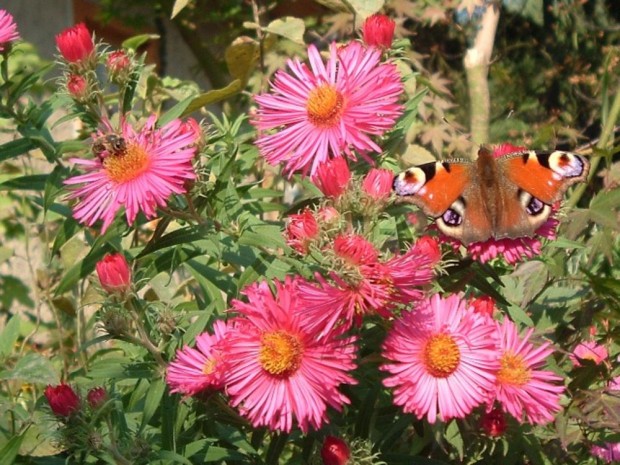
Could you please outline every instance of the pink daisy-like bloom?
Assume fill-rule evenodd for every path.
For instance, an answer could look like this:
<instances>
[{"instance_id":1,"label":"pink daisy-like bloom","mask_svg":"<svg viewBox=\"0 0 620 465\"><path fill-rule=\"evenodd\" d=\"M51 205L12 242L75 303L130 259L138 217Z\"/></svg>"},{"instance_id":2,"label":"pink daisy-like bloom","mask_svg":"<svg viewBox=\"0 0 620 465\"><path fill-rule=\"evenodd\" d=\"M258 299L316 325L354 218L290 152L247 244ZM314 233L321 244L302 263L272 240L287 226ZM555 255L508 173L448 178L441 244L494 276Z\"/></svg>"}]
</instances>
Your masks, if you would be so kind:
<instances>
[{"instance_id":1,"label":"pink daisy-like bloom","mask_svg":"<svg viewBox=\"0 0 620 465\"><path fill-rule=\"evenodd\" d=\"M500 355L500 368L497 374L497 381L494 399L500 403L505 411L521 422L526 418L531 424L543 424L553 421L555 413L561 409L559 399L564 390L561 377L550 371L540 370L547 358L554 352L547 342L537 347L528 341L534 329L529 329L523 337L519 337L516 325L506 317L502 323L496 322L498 333L500 337L499 345ZM488 410L492 409L493 404L491 400Z\"/></svg>"},{"instance_id":2,"label":"pink daisy-like bloom","mask_svg":"<svg viewBox=\"0 0 620 465\"><path fill-rule=\"evenodd\" d=\"M12 15L5 10L0 9L0 52L4 51L4 46L19 39L20 38L19 34L17 30L17 26Z\"/></svg>"},{"instance_id":3,"label":"pink daisy-like bloom","mask_svg":"<svg viewBox=\"0 0 620 465\"><path fill-rule=\"evenodd\" d=\"M196 151L195 144L200 136L200 128L194 120L189 120L185 123L180 120L174 120L159 128L155 127L155 117L150 117L142 129L136 130L128 122L122 121L120 135L124 140L125 147L120 152L110 153L107 149L94 160L80 159L71 159L72 163L82 166L87 173L66 179L65 184L73 186L78 185L67 198L79 200L73 208L73 216L82 223L91 226L99 219L103 219L102 234L112 224L118 211L125 206L127 223L131 225L141 210L147 218L156 217L156 206L165 206L168 198L171 194L182 194L186 192L186 182L195 178L192 162ZM105 132L99 132L93 139L98 140L113 132L109 127Z\"/></svg>"},{"instance_id":4,"label":"pink daisy-like bloom","mask_svg":"<svg viewBox=\"0 0 620 465\"><path fill-rule=\"evenodd\" d=\"M383 382L386 387L393 388L395 404L403 407L404 412L412 412L419 418L426 416L430 423L435 423L438 417L444 422L452 418L462 418L469 414L473 408L487 400L495 385L495 375L499 367L497 352L497 335L494 325L486 318L476 313L456 294L445 298L435 295L423 301L412 311L403 314L390 331L383 345L383 356L390 361L380 368L391 374Z\"/></svg>"},{"instance_id":5,"label":"pink daisy-like bloom","mask_svg":"<svg viewBox=\"0 0 620 465\"><path fill-rule=\"evenodd\" d=\"M230 397L232 406L239 407L241 414L247 417L254 427L265 426L273 430L290 432L295 421L304 434L311 428L318 429L328 421L326 410L329 405L339 411L350 401L338 389L341 384L356 384L355 380L348 373L355 368L355 337L345 337L342 329L336 329L320 339L316 330L309 326L309 316L304 310L303 302L299 299L296 280L288 279L283 283L274 280L275 293L266 282L249 286L244 292L248 302L234 301L232 310L240 313L239 324L227 335L225 347L228 363L226 381L226 392Z\"/></svg>"},{"instance_id":6,"label":"pink daisy-like bloom","mask_svg":"<svg viewBox=\"0 0 620 465\"><path fill-rule=\"evenodd\" d=\"M578 344L570 355L569 357L574 366L578 367L582 365L580 360L589 360L593 362L597 365L601 363L608 358L608 352L605 346L598 344L593 341L586 341Z\"/></svg>"},{"instance_id":7,"label":"pink daisy-like bloom","mask_svg":"<svg viewBox=\"0 0 620 465\"><path fill-rule=\"evenodd\" d=\"M558 220L551 216L541 227L536 230L534 237L528 237L493 239L489 239L483 242L478 242L472 243L467 246L467 253L475 260L485 263L501 255L507 263L512 265L527 259L540 255L542 246L541 238L545 238L549 240L555 240L557 237L557 228L559 224ZM514 146L508 143L504 143L493 147L493 156L496 158L513 153L525 150L525 147ZM441 240L449 244L456 250L461 246L460 241L442 235ZM557 210L559 206L553 206L553 215Z\"/></svg>"},{"instance_id":8,"label":"pink daisy-like bloom","mask_svg":"<svg viewBox=\"0 0 620 465\"><path fill-rule=\"evenodd\" d=\"M327 63L323 62L320 53L313 44L308 49L309 66L296 59L287 60L291 75L283 71L277 72L272 87L273 93L255 96L258 107L254 123L261 133L256 143L265 159L272 164L284 163L285 172L315 173L320 163L332 157L346 157L356 159L355 151L369 160L368 152L381 152L381 148L369 136L380 136L391 129L402 112L402 107L397 102L404 89L396 66L391 63L381 63L381 52L375 48L367 48L357 41L340 48L333 42L330 47L330 56Z\"/></svg>"},{"instance_id":9,"label":"pink daisy-like bloom","mask_svg":"<svg viewBox=\"0 0 620 465\"><path fill-rule=\"evenodd\" d=\"M603 460L607 463L610 463L620 461L620 442L613 443L607 442L603 446L595 445L591 447L590 451L592 455Z\"/></svg>"},{"instance_id":10,"label":"pink daisy-like bloom","mask_svg":"<svg viewBox=\"0 0 620 465\"><path fill-rule=\"evenodd\" d=\"M224 387L225 367L226 362L225 355L222 349L221 341L228 336L233 323L228 323L218 319L213 326L212 334L205 332L196 337L196 343L195 348L185 346L176 352L176 357L167 368L166 381L170 388L171 393L180 393L190 396L194 395L208 388L219 389Z\"/></svg>"}]
</instances>

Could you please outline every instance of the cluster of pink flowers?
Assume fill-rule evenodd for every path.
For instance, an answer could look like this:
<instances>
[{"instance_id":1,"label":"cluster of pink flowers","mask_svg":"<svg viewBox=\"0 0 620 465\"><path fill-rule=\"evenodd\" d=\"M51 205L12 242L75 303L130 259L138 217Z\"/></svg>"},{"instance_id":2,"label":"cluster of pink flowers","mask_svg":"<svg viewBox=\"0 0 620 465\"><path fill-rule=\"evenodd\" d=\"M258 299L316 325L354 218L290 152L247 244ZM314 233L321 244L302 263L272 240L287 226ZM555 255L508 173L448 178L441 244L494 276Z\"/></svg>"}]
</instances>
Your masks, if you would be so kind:
<instances>
[{"instance_id":1,"label":"cluster of pink flowers","mask_svg":"<svg viewBox=\"0 0 620 465\"><path fill-rule=\"evenodd\" d=\"M248 302L234 301L231 311L236 315L226 322L216 321L212 331L197 336L195 348L184 346L168 368L167 381L173 392L194 395L207 389L224 391L233 405L256 426L266 426L274 430L289 431L296 423L303 432L319 428L328 421L327 406L339 410L350 401L339 389L341 385L357 383L350 373L355 367L356 337L347 334L347 325L329 324L329 319L307 303L301 278L291 278L282 282L276 281L272 289L265 282L252 285L244 291ZM542 368L552 351L548 344L534 345L530 340L532 330L520 337L515 324L506 318L501 323L476 310L473 306L457 295L445 298L435 295L420 301L395 321L383 345L383 356L386 361L380 368L389 374L384 380L385 386L393 389L395 404L432 423L438 419L465 418L476 406L485 405L488 413L483 420L493 435L505 428L504 411L518 420L536 424L547 424L560 409L560 397L564 390L561 377ZM330 311L326 305L319 310L325 313Z\"/></svg>"}]
</instances>

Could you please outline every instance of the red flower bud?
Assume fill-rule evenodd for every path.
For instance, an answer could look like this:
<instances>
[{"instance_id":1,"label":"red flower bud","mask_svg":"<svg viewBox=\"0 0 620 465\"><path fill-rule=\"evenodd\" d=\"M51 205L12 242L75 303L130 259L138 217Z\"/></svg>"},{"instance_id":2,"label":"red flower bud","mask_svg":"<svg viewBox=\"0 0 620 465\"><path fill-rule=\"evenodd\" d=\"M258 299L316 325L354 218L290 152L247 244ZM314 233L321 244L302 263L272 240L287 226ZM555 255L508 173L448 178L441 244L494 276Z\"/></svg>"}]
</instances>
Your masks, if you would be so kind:
<instances>
[{"instance_id":1,"label":"red flower bud","mask_svg":"<svg viewBox=\"0 0 620 465\"><path fill-rule=\"evenodd\" d=\"M326 436L323 446L321 450L321 455L324 465L346 465L348 462L351 454L348 446L346 442L339 438L331 436Z\"/></svg>"},{"instance_id":2,"label":"red flower bud","mask_svg":"<svg viewBox=\"0 0 620 465\"><path fill-rule=\"evenodd\" d=\"M470 299L469 304L473 307L475 312L480 314L487 315L492 318L495 308L495 302L493 298L489 296L483 296Z\"/></svg>"},{"instance_id":3,"label":"red flower bud","mask_svg":"<svg viewBox=\"0 0 620 465\"><path fill-rule=\"evenodd\" d=\"M69 385L62 383L54 387L48 385L45 390L44 393L53 412L56 416L63 417L68 417L79 409L80 405L80 399L73 389Z\"/></svg>"},{"instance_id":4,"label":"red flower bud","mask_svg":"<svg viewBox=\"0 0 620 465\"><path fill-rule=\"evenodd\" d=\"M115 294L123 294L129 290L131 283L131 271L125 257L121 254L116 253L112 254L108 254L100 261L96 265L96 269L101 285L108 293Z\"/></svg>"},{"instance_id":5,"label":"red flower bud","mask_svg":"<svg viewBox=\"0 0 620 465\"><path fill-rule=\"evenodd\" d=\"M312 179L312 180L325 196L336 199L342 195L346 189L351 178L351 174L346 159L342 157L337 157L321 163L318 167Z\"/></svg>"},{"instance_id":6,"label":"red flower bud","mask_svg":"<svg viewBox=\"0 0 620 465\"><path fill-rule=\"evenodd\" d=\"M379 169L373 168L367 174L362 183L362 187L363 191L375 200L385 200L391 193L394 176L392 171L385 169Z\"/></svg>"},{"instance_id":7,"label":"red flower bud","mask_svg":"<svg viewBox=\"0 0 620 465\"><path fill-rule=\"evenodd\" d=\"M310 210L306 209L300 214L296 214L288 216L288 221L285 233L288 245L295 249L300 253L307 254L309 243L318 236L319 230L318 224L314 216Z\"/></svg>"},{"instance_id":8,"label":"red flower bud","mask_svg":"<svg viewBox=\"0 0 620 465\"><path fill-rule=\"evenodd\" d=\"M98 409L106 402L108 398L107 391L102 387L97 387L89 390L87 394L87 401L89 405L92 409Z\"/></svg>"},{"instance_id":9,"label":"red flower bud","mask_svg":"<svg viewBox=\"0 0 620 465\"><path fill-rule=\"evenodd\" d=\"M498 437L503 435L507 428L506 423L505 415L500 407L496 407L489 412L485 412L482 417L480 423L481 427L485 433L492 437Z\"/></svg>"},{"instance_id":10,"label":"red flower bud","mask_svg":"<svg viewBox=\"0 0 620 465\"><path fill-rule=\"evenodd\" d=\"M88 92L87 83L85 78L79 75L72 74L69 77L66 84L67 90L71 96L79 100L85 98Z\"/></svg>"},{"instance_id":11,"label":"red flower bud","mask_svg":"<svg viewBox=\"0 0 620 465\"><path fill-rule=\"evenodd\" d=\"M87 60L92 54L94 50L94 45L91 34L82 22L72 27L64 30L56 36L56 41L57 47L64 59L71 63L77 63Z\"/></svg>"},{"instance_id":12,"label":"red flower bud","mask_svg":"<svg viewBox=\"0 0 620 465\"><path fill-rule=\"evenodd\" d=\"M395 22L387 16L380 14L375 14L368 17L365 21L362 27L362 34L364 43L369 46L373 46L381 48L390 48L392 43L395 27Z\"/></svg>"},{"instance_id":13,"label":"red flower bud","mask_svg":"<svg viewBox=\"0 0 620 465\"><path fill-rule=\"evenodd\" d=\"M348 235L339 235L334 239L333 248L337 255L342 258L350 264L359 265L372 264L377 262L379 254L374 245L361 236L356 234L352 234Z\"/></svg>"},{"instance_id":14,"label":"red flower bud","mask_svg":"<svg viewBox=\"0 0 620 465\"><path fill-rule=\"evenodd\" d=\"M436 263L440 260L441 256L441 252L439 247L439 243L433 238L429 236L421 236L416 242L414 246L417 251L421 254L427 256L431 263Z\"/></svg>"},{"instance_id":15,"label":"red flower bud","mask_svg":"<svg viewBox=\"0 0 620 465\"><path fill-rule=\"evenodd\" d=\"M128 55L122 50L117 50L110 53L107 58L106 63L109 72L114 75L118 75L124 72L128 71L131 65L131 61Z\"/></svg>"}]
</instances>

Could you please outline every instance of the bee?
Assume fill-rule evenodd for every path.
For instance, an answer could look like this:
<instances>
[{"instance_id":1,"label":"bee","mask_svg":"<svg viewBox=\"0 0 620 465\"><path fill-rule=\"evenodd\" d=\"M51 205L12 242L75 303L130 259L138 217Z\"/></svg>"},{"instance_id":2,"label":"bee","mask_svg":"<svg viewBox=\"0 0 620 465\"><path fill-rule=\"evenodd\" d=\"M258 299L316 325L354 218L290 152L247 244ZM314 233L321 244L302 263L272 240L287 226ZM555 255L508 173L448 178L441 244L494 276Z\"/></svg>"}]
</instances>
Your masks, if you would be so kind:
<instances>
[{"instance_id":1,"label":"bee","mask_svg":"<svg viewBox=\"0 0 620 465\"><path fill-rule=\"evenodd\" d=\"M123 137L116 134L108 134L98 138L92 143L92 150L102 163L106 157L113 156L121 156L125 154L127 148L125 139Z\"/></svg>"}]
</instances>

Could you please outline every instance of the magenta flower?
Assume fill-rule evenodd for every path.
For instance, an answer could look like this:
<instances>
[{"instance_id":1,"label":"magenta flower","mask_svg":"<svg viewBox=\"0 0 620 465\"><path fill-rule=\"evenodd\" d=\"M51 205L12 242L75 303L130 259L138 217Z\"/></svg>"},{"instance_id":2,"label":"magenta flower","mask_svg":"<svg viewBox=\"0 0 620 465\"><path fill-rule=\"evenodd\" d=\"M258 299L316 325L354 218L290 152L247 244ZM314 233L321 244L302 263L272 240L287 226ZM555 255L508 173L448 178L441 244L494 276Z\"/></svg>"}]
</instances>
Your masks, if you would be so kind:
<instances>
[{"instance_id":1,"label":"magenta flower","mask_svg":"<svg viewBox=\"0 0 620 465\"><path fill-rule=\"evenodd\" d=\"M368 265L377 263L379 253L372 243L371 243L362 236L357 234L341 234L336 236L333 242L333 249L337 256L341 258L347 263L353 265Z\"/></svg>"},{"instance_id":2,"label":"magenta flower","mask_svg":"<svg viewBox=\"0 0 620 465\"><path fill-rule=\"evenodd\" d=\"M591 447L590 451L592 455L603 460L607 463L610 463L620 461L620 442L612 443L607 441L603 446L595 445Z\"/></svg>"},{"instance_id":3,"label":"magenta flower","mask_svg":"<svg viewBox=\"0 0 620 465\"><path fill-rule=\"evenodd\" d=\"M397 102L403 90L398 71L394 63L380 63L381 52L374 48L366 48L357 41L339 49L334 42L330 47L330 56L326 64L314 44L308 48L309 67L297 59L288 60L289 74L283 71L277 72L272 87L272 93L255 96L259 107L253 122L261 132L256 144L267 161L272 164L283 163L285 172L315 173L320 163L330 159L344 156L355 160L357 153L370 160L368 152L381 152L381 148L372 140L370 136L380 136L391 129L402 112L402 108Z\"/></svg>"},{"instance_id":4,"label":"magenta flower","mask_svg":"<svg viewBox=\"0 0 620 465\"><path fill-rule=\"evenodd\" d=\"M373 199L378 201L385 200L390 196L392 189L392 185L394 177L394 173L392 171L385 169L378 169L372 168L367 174L362 183L362 190Z\"/></svg>"},{"instance_id":5,"label":"magenta flower","mask_svg":"<svg viewBox=\"0 0 620 465\"><path fill-rule=\"evenodd\" d=\"M578 344L570 355L569 357L574 366L581 366L580 360L589 360L593 362L597 365L603 362L608 356L608 352L605 346L600 345L593 341L586 341Z\"/></svg>"},{"instance_id":6,"label":"magenta flower","mask_svg":"<svg viewBox=\"0 0 620 465\"><path fill-rule=\"evenodd\" d=\"M19 39L20 38L19 34L17 30L17 26L12 15L5 10L0 9L0 52L4 51L4 46L9 44Z\"/></svg>"},{"instance_id":7,"label":"magenta flower","mask_svg":"<svg viewBox=\"0 0 620 465\"><path fill-rule=\"evenodd\" d=\"M223 388L224 384L226 360L221 342L230 334L232 324L217 319L213 326L212 334L205 332L197 336L195 348L185 346L177 352L175 358L168 367L166 375L166 381L170 388L171 394L176 392L190 396L194 395L208 388L219 389Z\"/></svg>"},{"instance_id":8,"label":"magenta flower","mask_svg":"<svg viewBox=\"0 0 620 465\"><path fill-rule=\"evenodd\" d=\"M522 423L524 416L531 424L543 424L552 421L555 413L560 410L559 398L564 390L561 377L550 371L540 370L545 361L553 352L548 343L543 344L537 347L528 341L534 329L529 329L523 338L519 337L516 325L506 317L502 323L496 322L499 337L500 367L498 372L494 399L500 403L505 411ZM493 404L491 400L488 410L492 409Z\"/></svg>"},{"instance_id":9,"label":"magenta flower","mask_svg":"<svg viewBox=\"0 0 620 465\"><path fill-rule=\"evenodd\" d=\"M132 276L131 269L123 254L117 253L106 254L103 259L96 263L96 271L101 285L104 290L111 294L117 294L121 295L126 293L131 288Z\"/></svg>"},{"instance_id":10,"label":"magenta flower","mask_svg":"<svg viewBox=\"0 0 620 465\"><path fill-rule=\"evenodd\" d=\"M172 194L182 194L186 192L186 182L195 178L192 161L196 151L195 144L201 133L198 125L193 119L185 123L175 119L159 129L155 127L155 117L151 117L139 131L126 122L122 122L120 135L124 140L125 149L115 153L104 152L95 160L79 159L69 160L85 169L87 173L66 179L65 184L78 186L67 198L79 200L73 208L73 216L82 223L91 226L99 219L103 219L102 234L115 219L116 213L124 207L128 224L132 224L141 210L147 218L155 218L157 206L165 206L168 198ZM106 138L106 131L94 135L94 139ZM111 128L105 128L108 134L112 132Z\"/></svg>"},{"instance_id":11,"label":"magenta flower","mask_svg":"<svg viewBox=\"0 0 620 465\"><path fill-rule=\"evenodd\" d=\"M476 313L456 294L445 298L435 295L420 303L413 311L405 312L395 323L383 345L383 355L389 362L380 367L391 375L384 380L384 385L393 389L395 404L403 407L404 412L412 412L419 418L426 416L430 423L434 423L438 417L444 422L452 418L462 418L469 414L474 407L483 403L494 389L496 373L499 367L497 347L497 335L494 325L486 318Z\"/></svg>"},{"instance_id":12,"label":"magenta flower","mask_svg":"<svg viewBox=\"0 0 620 465\"><path fill-rule=\"evenodd\" d=\"M226 381L226 390L234 407L239 407L241 414L247 417L254 427L265 426L273 430L290 432L295 421L304 433L311 428L317 429L327 422L326 410L329 405L339 411L350 401L338 389L341 384L356 384L355 380L348 373L356 367L354 362L356 350L355 337L343 337L343 330L337 329L320 339L316 330L309 326L310 318L299 299L296 280L287 279L284 283L273 281L273 291L266 282L249 286L244 292L248 303L234 300L232 310L240 314L239 325L227 335L225 348L228 362Z\"/></svg>"}]
</instances>

